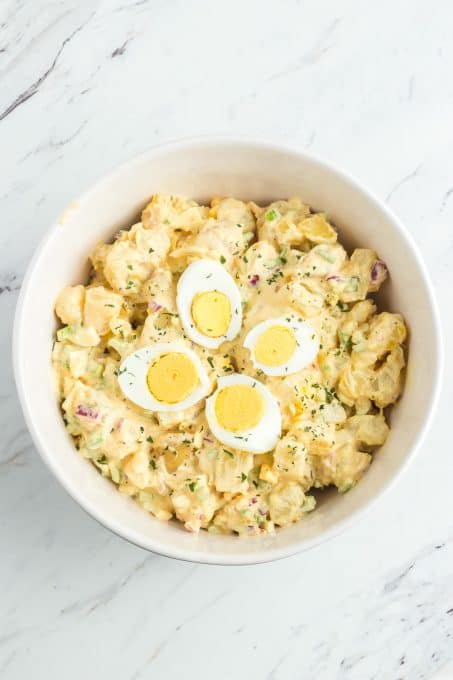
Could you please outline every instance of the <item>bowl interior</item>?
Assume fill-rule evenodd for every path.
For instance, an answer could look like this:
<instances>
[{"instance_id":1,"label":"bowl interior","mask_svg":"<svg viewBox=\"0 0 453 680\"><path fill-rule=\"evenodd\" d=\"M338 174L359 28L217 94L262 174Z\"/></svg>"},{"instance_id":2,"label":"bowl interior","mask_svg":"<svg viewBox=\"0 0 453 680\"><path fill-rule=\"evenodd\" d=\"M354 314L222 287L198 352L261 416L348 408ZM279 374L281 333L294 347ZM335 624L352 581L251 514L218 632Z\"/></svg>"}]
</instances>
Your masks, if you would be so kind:
<instances>
[{"instance_id":1,"label":"bowl interior","mask_svg":"<svg viewBox=\"0 0 453 680\"><path fill-rule=\"evenodd\" d=\"M91 514L115 532L148 549L184 559L227 564L263 561L294 553L335 533L385 489L403 467L424 431L437 390L440 362L439 336L435 310L423 267L408 236L389 212L349 178L314 158L285 149L261 144L213 140L188 142L157 148L126 164L103 180L70 207L51 229L32 262L21 295L16 318L15 339L15 364L18 387L27 422L41 454L69 493ZM330 491L321 495L318 508L301 523L277 532L276 536L242 539L201 533L198 537L187 533L178 522L162 523L117 492L113 484L101 477L90 463L80 458L64 428L55 393L49 359L56 325L52 306L61 287L85 281L88 271L87 256L97 242L110 239L116 230L129 226L154 192L183 194L204 202L215 195L228 195L260 202L297 195L316 209L325 211L339 230L340 240L348 248L360 246L373 248L387 264L391 275L379 301L391 310L403 313L410 329L411 338L405 392L391 414L392 430L387 442L380 450L360 484L344 496Z\"/></svg>"}]
</instances>

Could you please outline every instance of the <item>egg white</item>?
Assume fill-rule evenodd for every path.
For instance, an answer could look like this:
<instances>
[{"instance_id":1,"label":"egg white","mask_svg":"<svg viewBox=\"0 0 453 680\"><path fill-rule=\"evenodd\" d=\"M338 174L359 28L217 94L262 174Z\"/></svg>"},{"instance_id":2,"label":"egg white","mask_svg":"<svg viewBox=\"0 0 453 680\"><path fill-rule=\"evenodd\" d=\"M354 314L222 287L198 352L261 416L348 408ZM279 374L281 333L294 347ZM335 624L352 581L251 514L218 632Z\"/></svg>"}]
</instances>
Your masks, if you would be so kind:
<instances>
[{"instance_id":1,"label":"egg white","mask_svg":"<svg viewBox=\"0 0 453 680\"><path fill-rule=\"evenodd\" d=\"M282 376L291 374L300 371L311 363L316 357L319 351L319 340L316 332L310 324L296 317L288 316L269 319L258 324L248 333L244 341L243 346L250 350L252 362L255 368L263 371L266 375L273 376ZM277 366L267 366L256 360L254 350L255 346L260 335L269 328L277 325L280 326L285 326L293 332L297 345L291 358L286 362Z\"/></svg>"},{"instance_id":2,"label":"egg white","mask_svg":"<svg viewBox=\"0 0 453 680\"><path fill-rule=\"evenodd\" d=\"M228 376L219 378L217 389L206 401L205 413L211 432L220 442L232 448L255 453L264 453L274 449L281 435L281 414L278 401L266 386L249 376L235 373ZM258 390L264 398L264 411L261 421L253 428L243 432L234 432L224 429L218 422L215 410L216 398L220 390L228 386L238 384L248 385Z\"/></svg>"},{"instance_id":3,"label":"egg white","mask_svg":"<svg viewBox=\"0 0 453 680\"><path fill-rule=\"evenodd\" d=\"M207 348L216 349L224 342L233 340L240 332L242 321L242 306L239 290L230 274L221 264L209 259L203 259L191 263L185 270L178 281L176 301L180 319L187 336L194 342ZM225 334L218 338L206 336L197 329L191 311L193 298L199 293L216 290L228 297L231 308L231 318L229 326Z\"/></svg>"},{"instance_id":4,"label":"egg white","mask_svg":"<svg viewBox=\"0 0 453 680\"><path fill-rule=\"evenodd\" d=\"M184 410L194 405L208 394L211 388L207 374L197 354L181 343L174 343L157 343L137 350L123 360L118 372L118 381L123 394L132 402L145 409L158 412L172 412ZM168 404L155 399L149 391L146 378L149 366L156 358L170 352L182 353L189 357L196 367L199 383L193 391L187 398L176 403Z\"/></svg>"}]
</instances>

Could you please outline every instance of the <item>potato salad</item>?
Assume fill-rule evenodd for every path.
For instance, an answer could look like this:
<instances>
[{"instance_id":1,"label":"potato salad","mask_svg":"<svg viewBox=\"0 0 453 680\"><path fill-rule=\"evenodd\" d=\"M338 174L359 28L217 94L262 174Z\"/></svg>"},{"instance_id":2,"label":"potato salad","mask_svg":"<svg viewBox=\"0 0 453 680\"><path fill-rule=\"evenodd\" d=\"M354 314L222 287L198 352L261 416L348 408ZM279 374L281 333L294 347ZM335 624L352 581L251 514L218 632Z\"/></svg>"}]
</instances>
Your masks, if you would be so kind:
<instances>
[{"instance_id":1,"label":"potato salad","mask_svg":"<svg viewBox=\"0 0 453 680\"><path fill-rule=\"evenodd\" d=\"M387 267L373 250L359 247L348 255L326 215L314 212L298 198L275 201L265 207L231 198L214 198L208 207L179 196L154 195L135 225L116 234L112 242L98 244L91 256L92 270L88 283L66 287L57 297L55 308L60 324L52 356L64 422L77 450L124 493L163 522L175 517L187 530L244 535L269 533L298 521L315 509L319 490L332 485L344 494L357 484L390 432L385 410L397 401L402 389L406 332L402 316L377 309L373 297L388 276Z\"/></svg>"}]
</instances>

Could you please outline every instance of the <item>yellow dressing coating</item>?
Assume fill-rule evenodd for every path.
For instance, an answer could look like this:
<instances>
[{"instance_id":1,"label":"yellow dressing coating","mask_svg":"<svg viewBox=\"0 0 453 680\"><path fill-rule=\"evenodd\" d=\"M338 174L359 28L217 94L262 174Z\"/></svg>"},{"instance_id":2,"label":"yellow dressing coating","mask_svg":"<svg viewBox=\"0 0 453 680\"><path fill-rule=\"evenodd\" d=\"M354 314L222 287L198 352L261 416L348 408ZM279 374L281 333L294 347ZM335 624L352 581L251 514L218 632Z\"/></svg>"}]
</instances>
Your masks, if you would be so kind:
<instances>
[{"instance_id":1,"label":"yellow dressing coating","mask_svg":"<svg viewBox=\"0 0 453 680\"><path fill-rule=\"evenodd\" d=\"M286 526L299 519L315 507L311 489L333 485L344 493L359 481L372 459L370 454L385 441L388 431L383 410L395 402L404 387L405 329L403 317L377 308L369 294L377 291L387 272L375 252L364 247L347 253L323 214L314 214L298 197L262 206L229 198L213 199L209 208L182 197L155 195L144 211L141 223L122 230L112 242L99 244L90 258L95 269L85 285L67 286L58 296L55 310L62 323L52 354L58 392L68 433L73 437L79 455L90 461L124 493L163 522L174 516L192 533L201 530L246 535L272 533L275 525ZM250 454L241 449L241 438L226 451L208 427L203 404L166 413L146 411L122 396L118 388L118 375L122 361L136 350L158 343L179 343L159 356L148 373L134 378L144 380L160 403L176 404L202 383L197 366L181 349L181 344L191 348L209 373L212 389L218 379L235 371L258 378L278 401L282 418L282 435L272 454ZM217 348L190 345L178 316L176 301L178 278L194 260L207 258L222 263L237 285L243 304L241 334ZM297 373L280 377L257 374L243 343L248 333L264 320L273 319L272 328L254 344L255 359L264 366L282 365L294 349L290 339L271 340L280 316L299 315L313 326L321 345L317 361ZM219 425L239 435L242 428L266 429L266 417L258 390L235 384L217 393L214 405ZM234 303L227 304L212 279L210 292L195 287L196 298L187 306L202 334L222 337L235 313ZM267 346L278 351L266 358Z\"/></svg>"},{"instance_id":2,"label":"yellow dressing coating","mask_svg":"<svg viewBox=\"0 0 453 680\"><path fill-rule=\"evenodd\" d=\"M193 299L191 309L192 317L197 328L200 332L209 337L218 338L226 334L231 321L231 307L229 299L226 295L216 290L212 290L196 294Z\"/></svg>"},{"instance_id":3,"label":"yellow dressing coating","mask_svg":"<svg viewBox=\"0 0 453 680\"><path fill-rule=\"evenodd\" d=\"M287 327L280 325L276 325L268 328L259 336L254 349L255 358L258 362L270 367L280 366L290 360L294 353L297 343L293 332Z\"/></svg>"},{"instance_id":4,"label":"yellow dressing coating","mask_svg":"<svg viewBox=\"0 0 453 680\"><path fill-rule=\"evenodd\" d=\"M215 404L215 412L219 425L226 430L234 432L242 432L256 427L262 418L264 413L264 401L262 396L259 391L248 385L237 384L228 386L219 391Z\"/></svg>"},{"instance_id":5,"label":"yellow dressing coating","mask_svg":"<svg viewBox=\"0 0 453 680\"><path fill-rule=\"evenodd\" d=\"M171 404L177 403L187 398L194 390L197 386L199 381L196 367L188 356L179 352L170 352L159 357L150 365L147 375L147 382L148 388L153 397L159 401L164 403Z\"/></svg>"}]
</instances>

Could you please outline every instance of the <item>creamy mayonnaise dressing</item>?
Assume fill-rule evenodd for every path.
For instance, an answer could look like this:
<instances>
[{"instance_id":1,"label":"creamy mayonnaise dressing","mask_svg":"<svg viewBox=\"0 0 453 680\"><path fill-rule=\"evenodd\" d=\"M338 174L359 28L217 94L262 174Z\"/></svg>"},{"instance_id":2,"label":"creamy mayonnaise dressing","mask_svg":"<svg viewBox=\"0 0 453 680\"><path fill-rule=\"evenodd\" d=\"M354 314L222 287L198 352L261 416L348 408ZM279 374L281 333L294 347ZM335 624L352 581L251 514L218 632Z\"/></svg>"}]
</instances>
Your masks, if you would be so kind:
<instances>
[{"instance_id":1,"label":"creamy mayonnaise dressing","mask_svg":"<svg viewBox=\"0 0 453 680\"><path fill-rule=\"evenodd\" d=\"M231 198L214 200L206 207L180 197L155 195L142 213L141 222L117 234L113 243L98 245L92 255L93 273L88 284L68 287L59 294L55 311L64 325L59 331L52 354L64 420L79 452L128 495L162 521L176 516L189 531L235 532L247 535L268 532L299 520L316 506L310 491L334 484L342 493L353 487L371 462L373 450L384 442L389 431L383 409L396 401L401 391L406 331L402 316L384 311L379 314L369 294L377 291L388 274L385 266L371 249L357 249L349 256L337 239L337 232L321 213L314 214L297 197L262 207ZM121 363L135 351L159 343L177 343L196 353L207 377L207 394L213 394L220 378L239 372L264 384L279 404L282 433L271 452L256 454L241 449L239 436L235 447L227 447L215 438L206 421L204 398L186 410L161 412L142 409L125 396L117 381ZM315 330L317 355L302 369L287 375L266 375L244 344L245 338L259 323L287 317ZM216 347L197 344L201 336L216 338L227 331L233 309L228 287L216 295L194 290L193 305L183 312L200 326L190 340L181 323L177 302L177 281L191 263L203 260L219 263L231 276L240 295L242 322L234 331L235 336ZM148 377L148 387L161 398L175 399L193 389L198 380L180 351L176 360L179 384L167 384L162 372L170 370L171 355L155 365ZM288 358L295 346L282 325L260 340L256 354L271 365ZM238 418L254 424L261 402L256 398L256 409L251 402L217 416L234 432ZM224 394L219 408L227 408L232 394ZM235 389L235 399L244 399L244 390Z\"/></svg>"}]
</instances>

